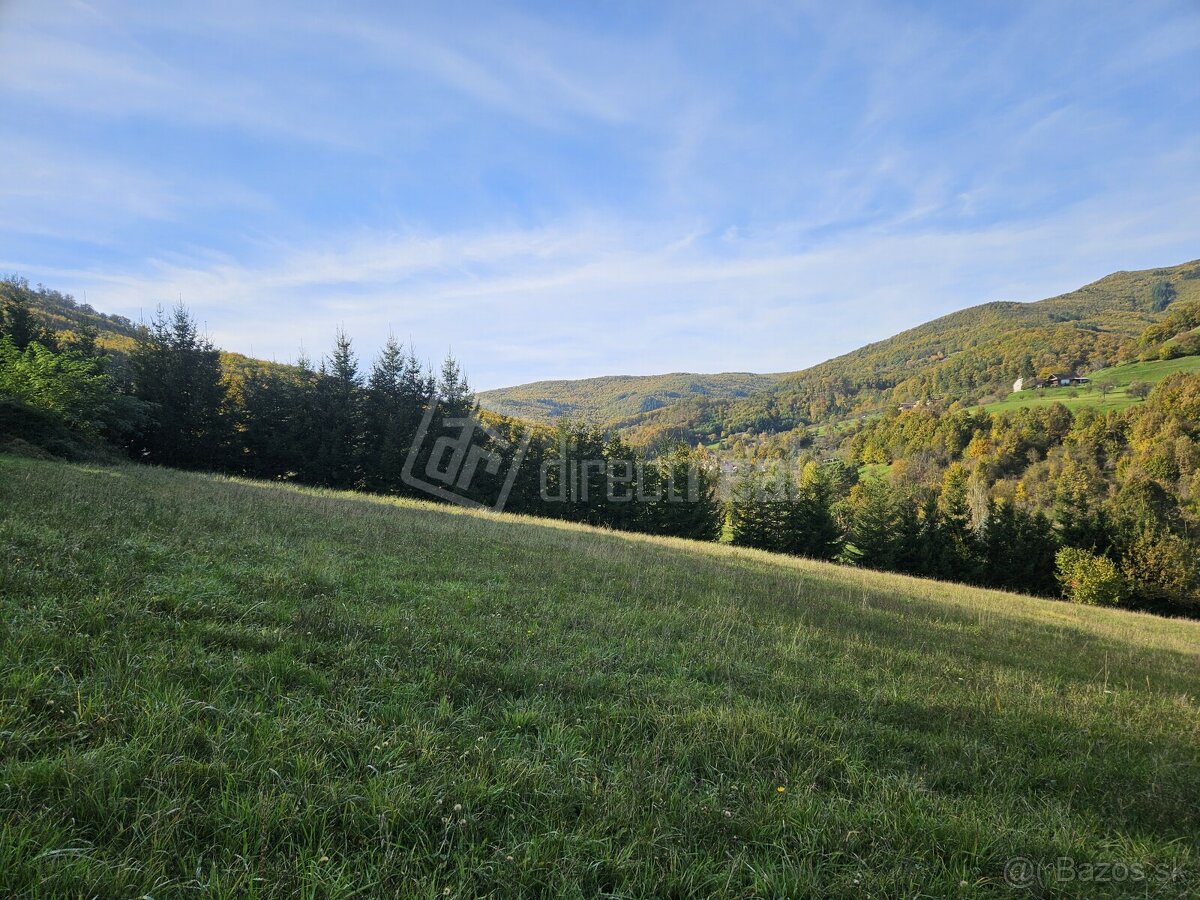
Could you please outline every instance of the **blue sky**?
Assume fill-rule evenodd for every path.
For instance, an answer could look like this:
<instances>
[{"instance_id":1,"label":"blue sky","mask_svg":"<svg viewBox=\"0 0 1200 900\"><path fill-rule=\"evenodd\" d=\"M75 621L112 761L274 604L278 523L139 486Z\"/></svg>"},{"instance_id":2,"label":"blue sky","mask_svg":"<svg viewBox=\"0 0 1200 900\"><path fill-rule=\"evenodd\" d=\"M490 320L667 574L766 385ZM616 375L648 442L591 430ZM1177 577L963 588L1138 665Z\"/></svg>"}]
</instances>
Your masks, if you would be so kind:
<instances>
[{"instance_id":1,"label":"blue sky","mask_svg":"<svg viewBox=\"0 0 1200 900\"><path fill-rule=\"evenodd\" d=\"M1200 2L755 3L344 3L161 3L0 0L0 268L75 294L100 309L137 317L182 297L225 348L281 360L324 353L342 324L367 360L390 331L435 362L451 347L479 389L549 378L676 371L783 371L801 368L956 308L994 299L1041 299L1120 269L1154 267L1200 257Z\"/></svg>"}]
</instances>

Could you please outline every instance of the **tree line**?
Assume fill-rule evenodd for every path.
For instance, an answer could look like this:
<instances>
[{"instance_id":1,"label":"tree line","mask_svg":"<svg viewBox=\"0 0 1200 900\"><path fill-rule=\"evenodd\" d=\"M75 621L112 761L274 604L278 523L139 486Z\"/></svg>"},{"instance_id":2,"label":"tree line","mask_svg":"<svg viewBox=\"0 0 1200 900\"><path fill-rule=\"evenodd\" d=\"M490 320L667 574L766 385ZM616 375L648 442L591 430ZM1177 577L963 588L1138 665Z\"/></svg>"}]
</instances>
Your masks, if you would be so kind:
<instances>
[{"instance_id":1,"label":"tree line","mask_svg":"<svg viewBox=\"0 0 1200 900\"><path fill-rule=\"evenodd\" d=\"M950 473L941 490L901 490L882 478L859 479L857 472L838 460L821 463L809 461L797 474L783 464L764 469L756 468L736 481L730 505L734 544L891 571L1049 596L1059 593L1055 573L1055 555L1059 542L1048 518L1002 501L990 500L979 523L972 522L967 495L967 484L959 472Z\"/></svg>"},{"instance_id":2,"label":"tree line","mask_svg":"<svg viewBox=\"0 0 1200 900\"><path fill-rule=\"evenodd\" d=\"M504 490L507 510L621 529L709 540L720 537L724 510L716 498L717 472L708 456L680 444L637 452L616 436L579 422L563 421L555 429L537 428L481 411L456 359L448 355L436 375L392 337L365 370L347 333L337 332L332 351L315 365L303 356L295 365L260 364L230 368L184 307L158 313L139 331L129 352L115 355L98 349L94 334L58 335L42 326L21 296L6 303L0 321L0 432L68 457L85 455L96 444L114 448L139 461L178 468L207 470L317 486L428 499L428 494L403 477L406 464L428 483L430 457L448 423L477 422L482 426L470 437L492 463L474 468L469 483L452 485L455 496L489 507ZM419 429L428 412L427 439L418 445ZM524 456L515 467L518 447Z\"/></svg>"},{"instance_id":3,"label":"tree line","mask_svg":"<svg viewBox=\"0 0 1200 900\"><path fill-rule=\"evenodd\" d=\"M1173 614L1200 615L1200 375L1179 373L1162 380L1139 404L1120 411L1068 410L1062 403L999 414L978 410L895 409L846 431L823 455L809 456L775 443L775 455L746 459L730 499L734 542L882 569L1044 595Z\"/></svg>"}]
</instances>

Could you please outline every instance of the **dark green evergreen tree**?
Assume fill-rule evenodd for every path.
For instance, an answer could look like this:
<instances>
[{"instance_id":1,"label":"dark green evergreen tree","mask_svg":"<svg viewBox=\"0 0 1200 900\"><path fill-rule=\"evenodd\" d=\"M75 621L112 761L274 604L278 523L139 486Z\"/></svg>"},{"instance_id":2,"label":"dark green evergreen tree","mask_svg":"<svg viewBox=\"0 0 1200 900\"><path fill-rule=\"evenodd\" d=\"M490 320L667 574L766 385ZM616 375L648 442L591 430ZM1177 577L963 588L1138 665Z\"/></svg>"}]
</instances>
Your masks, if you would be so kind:
<instances>
[{"instance_id":1,"label":"dark green evergreen tree","mask_svg":"<svg viewBox=\"0 0 1200 900\"><path fill-rule=\"evenodd\" d=\"M445 416L461 416L470 415L475 409L475 399L467 380L458 363L452 355L448 354L443 363L437 383L437 392L440 405Z\"/></svg>"},{"instance_id":2,"label":"dark green evergreen tree","mask_svg":"<svg viewBox=\"0 0 1200 900\"><path fill-rule=\"evenodd\" d=\"M732 541L735 545L780 552L789 552L784 540L785 512L793 497L790 474L784 475L777 471L763 472L751 462L734 483L730 504L730 521L732 532Z\"/></svg>"},{"instance_id":3,"label":"dark green evergreen tree","mask_svg":"<svg viewBox=\"0 0 1200 900\"><path fill-rule=\"evenodd\" d=\"M943 561L946 554L943 547L945 541L942 517L936 493L929 491L923 500L917 517L916 538L911 556L912 567L909 571L922 577L936 577L941 575L944 567Z\"/></svg>"},{"instance_id":4,"label":"dark green evergreen tree","mask_svg":"<svg viewBox=\"0 0 1200 900\"><path fill-rule=\"evenodd\" d=\"M897 569L902 553L901 541L904 536L901 530L901 512L892 491L885 481L874 479L861 483L854 499L851 538L856 560L866 567L883 570Z\"/></svg>"},{"instance_id":5,"label":"dark green evergreen tree","mask_svg":"<svg viewBox=\"0 0 1200 900\"><path fill-rule=\"evenodd\" d=\"M207 338L200 335L196 323L181 303L167 317L160 308L148 328L143 328L129 359L135 396L150 405L152 419L142 431L133 448L136 455L156 463L187 468L221 468L230 461L228 455L231 431L226 415L226 388L223 380L219 353Z\"/></svg>"},{"instance_id":6,"label":"dark green evergreen tree","mask_svg":"<svg viewBox=\"0 0 1200 900\"><path fill-rule=\"evenodd\" d=\"M645 507L649 517L641 519L640 528L649 532L706 541L714 541L720 538L724 522L723 508L717 497L717 474L714 463L702 453L680 444L641 469L646 477L654 480L653 492L659 499Z\"/></svg>"},{"instance_id":7,"label":"dark green evergreen tree","mask_svg":"<svg viewBox=\"0 0 1200 900\"><path fill-rule=\"evenodd\" d=\"M339 329L336 336L334 351L322 365L316 381L316 408L318 432L320 436L317 452L317 483L342 488L350 488L359 484L361 472L362 424L362 382L351 340L344 330Z\"/></svg>"},{"instance_id":8,"label":"dark green evergreen tree","mask_svg":"<svg viewBox=\"0 0 1200 900\"><path fill-rule=\"evenodd\" d=\"M979 575L980 584L1027 593L1051 596L1059 593L1055 576L1055 554L1058 548L1055 534L1047 518L1042 513L1032 514L1005 501L991 501L985 522L979 534L980 549L984 562Z\"/></svg>"},{"instance_id":9,"label":"dark green evergreen tree","mask_svg":"<svg viewBox=\"0 0 1200 900\"><path fill-rule=\"evenodd\" d=\"M417 428L425 406L430 400L427 381L414 355L406 352L394 337L390 336L370 373L363 402L363 486L370 491L393 493L401 490L400 474L415 437Z\"/></svg>"},{"instance_id":10,"label":"dark green evergreen tree","mask_svg":"<svg viewBox=\"0 0 1200 900\"><path fill-rule=\"evenodd\" d=\"M933 574L937 577L952 581L973 582L977 580L982 563L977 551L976 535L973 529L968 499L969 475L963 466L954 463L945 473L939 503L940 515L936 532L936 560Z\"/></svg>"},{"instance_id":11,"label":"dark green evergreen tree","mask_svg":"<svg viewBox=\"0 0 1200 900\"><path fill-rule=\"evenodd\" d=\"M0 336L7 336L17 350L23 351L32 343L36 342L52 349L57 349L52 335L43 328L35 317L30 307L25 289L14 289L6 292L0 303Z\"/></svg>"},{"instance_id":12,"label":"dark green evergreen tree","mask_svg":"<svg viewBox=\"0 0 1200 900\"><path fill-rule=\"evenodd\" d=\"M306 450L316 449L307 446L305 437L312 425L306 413L305 391L311 388L302 370L296 375L257 368L247 374L241 384L237 408L239 437L242 456L241 471L261 478L306 480L308 461Z\"/></svg>"},{"instance_id":13,"label":"dark green evergreen tree","mask_svg":"<svg viewBox=\"0 0 1200 900\"><path fill-rule=\"evenodd\" d=\"M783 541L786 552L816 559L833 560L840 554L844 543L843 536L832 509L843 472L839 467L819 466L815 463L809 463L802 474L799 484L791 488L791 501L785 504L783 512Z\"/></svg>"}]
</instances>

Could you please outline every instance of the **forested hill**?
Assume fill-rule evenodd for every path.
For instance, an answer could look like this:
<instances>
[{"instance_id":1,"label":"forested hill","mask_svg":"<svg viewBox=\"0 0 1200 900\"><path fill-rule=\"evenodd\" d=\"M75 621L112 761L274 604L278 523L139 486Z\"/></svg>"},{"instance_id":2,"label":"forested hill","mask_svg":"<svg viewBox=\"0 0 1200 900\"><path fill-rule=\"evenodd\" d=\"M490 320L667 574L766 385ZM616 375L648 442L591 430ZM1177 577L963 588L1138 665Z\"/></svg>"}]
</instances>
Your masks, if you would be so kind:
<instances>
[{"instance_id":1,"label":"forested hill","mask_svg":"<svg viewBox=\"0 0 1200 900\"><path fill-rule=\"evenodd\" d=\"M26 278L11 275L0 280L0 309L11 303L21 303L30 310L38 324L52 334L65 346L77 346L81 343L94 343L96 348L123 357L134 348L143 325L124 316L99 312L88 303L79 301L71 295L41 285L31 286ZM280 372L295 368L287 364L262 360L229 351L220 350L220 364L226 373L244 375L250 371L265 370ZM156 308L152 304L149 313Z\"/></svg>"},{"instance_id":2,"label":"forested hill","mask_svg":"<svg viewBox=\"0 0 1200 900\"><path fill-rule=\"evenodd\" d=\"M1035 303L993 302L956 312L783 379L775 393L799 414L818 420L831 407L844 409L856 401L912 401L929 398L973 400L982 392L1004 391L1021 375L1031 376L1044 369L1077 372L1091 371L1136 355L1140 337L1174 305L1200 300L1200 264L1199 260L1171 268L1117 273L1072 292Z\"/></svg>"},{"instance_id":3,"label":"forested hill","mask_svg":"<svg viewBox=\"0 0 1200 900\"><path fill-rule=\"evenodd\" d=\"M606 376L586 379L541 381L513 387L481 392L478 397L482 405L498 413L531 421L548 422L563 416L572 416L619 427L636 421L644 414L670 405L690 400L728 401L763 393L775 385L783 376L746 373L697 374L689 373L672 373L658 376Z\"/></svg>"},{"instance_id":4,"label":"forested hill","mask_svg":"<svg viewBox=\"0 0 1200 900\"><path fill-rule=\"evenodd\" d=\"M1036 302L993 302L955 312L802 371L782 375L767 389L746 397L689 399L641 415L635 422L624 422L627 434L642 444L666 436L711 443L727 435L745 432L772 433L873 412L889 405L930 400L968 405L1006 395L1016 377L1035 375L1046 370L1087 373L1119 362L1200 353L1200 259L1172 267L1113 274L1072 292Z\"/></svg>"},{"instance_id":5,"label":"forested hill","mask_svg":"<svg viewBox=\"0 0 1200 900\"><path fill-rule=\"evenodd\" d=\"M138 324L125 317L99 312L88 304L79 302L70 295L39 285L31 287L26 279L13 275L0 281L0 306L18 301L25 302L47 330L64 336L68 340L90 334L98 346L108 350L123 352L131 348L137 338Z\"/></svg>"},{"instance_id":6,"label":"forested hill","mask_svg":"<svg viewBox=\"0 0 1200 900\"><path fill-rule=\"evenodd\" d=\"M938 404L890 404L879 415L855 415L833 425L770 434L729 431L731 418L715 424L725 459L681 442L647 442L569 421L559 433L495 416L477 446L491 460L482 473L454 478L460 500L490 506L501 496L509 510L627 530L713 541L723 534L739 545L995 587L1168 613L1195 615L1200 608L1200 371L1200 314L1194 266L1181 272L1123 277L1125 302L1111 302L1122 279L1032 308L1000 303L943 320L812 370L845 369L836 399L850 409L908 390L945 391ZM154 317L124 354L102 350L92 329L73 335L38 322L26 286L7 281L0 316L0 450L28 455L107 460L122 455L156 464L394 495L422 494L430 486L405 475L430 469L442 443L424 439L459 424L475 400L453 357L435 374L391 338L364 372L349 334L338 332L333 352L316 366L272 367L253 360L240 372L203 335L185 308ZM1108 354L1148 360L1098 371L1090 390L1125 388L1120 410L1084 405L1075 413L1062 401L995 412L945 401L951 390L974 391L986 376L1007 379L1016 371L1096 366ZM820 383L812 373L758 395L772 402ZM1069 388L1039 393L1083 403L1087 392ZM760 401L748 397L712 407L725 413ZM947 347L973 341L971 348L947 353ZM689 502L678 503L682 483Z\"/></svg>"}]
</instances>

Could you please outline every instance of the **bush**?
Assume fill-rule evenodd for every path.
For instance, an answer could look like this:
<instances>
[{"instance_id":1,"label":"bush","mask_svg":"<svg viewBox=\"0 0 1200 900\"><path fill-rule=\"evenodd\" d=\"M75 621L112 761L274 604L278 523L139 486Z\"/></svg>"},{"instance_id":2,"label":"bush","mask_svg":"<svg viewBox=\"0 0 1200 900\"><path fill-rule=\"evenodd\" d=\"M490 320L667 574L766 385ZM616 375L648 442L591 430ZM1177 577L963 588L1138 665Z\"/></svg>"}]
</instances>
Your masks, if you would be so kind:
<instances>
[{"instance_id":1,"label":"bush","mask_svg":"<svg viewBox=\"0 0 1200 900\"><path fill-rule=\"evenodd\" d=\"M1089 605L1108 606L1118 606L1128 597L1128 584L1116 565L1110 558L1069 546L1056 553L1057 577L1065 596L1073 602Z\"/></svg>"},{"instance_id":2,"label":"bush","mask_svg":"<svg viewBox=\"0 0 1200 900\"><path fill-rule=\"evenodd\" d=\"M1149 382L1136 380L1130 383L1127 389L1127 395L1137 399L1145 399L1151 392L1152 386Z\"/></svg>"},{"instance_id":3,"label":"bush","mask_svg":"<svg viewBox=\"0 0 1200 900\"><path fill-rule=\"evenodd\" d=\"M1141 599L1167 610L1180 610L1193 606L1198 599L1197 592L1200 588L1200 565L1198 565L1196 548L1184 539L1172 533L1144 530L1130 544L1123 555L1122 566L1130 584Z\"/></svg>"},{"instance_id":4,"label":"bush","mask_svg":"<svg viewBox=\"0 0 1200 900\"><path fill-rule=\"evenodd\" d=\"M80 461L93 459L102 454L99 445L73 431L53 412L38 408L0 394L0 452L35 457L42 455ZM29 448L38 448L36 453Z\"/></svg>"}]
</instances>

